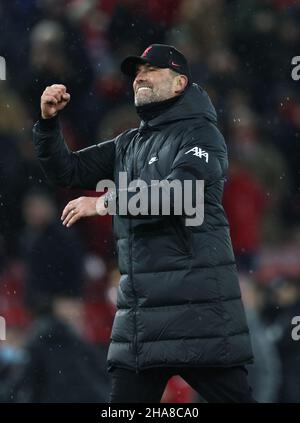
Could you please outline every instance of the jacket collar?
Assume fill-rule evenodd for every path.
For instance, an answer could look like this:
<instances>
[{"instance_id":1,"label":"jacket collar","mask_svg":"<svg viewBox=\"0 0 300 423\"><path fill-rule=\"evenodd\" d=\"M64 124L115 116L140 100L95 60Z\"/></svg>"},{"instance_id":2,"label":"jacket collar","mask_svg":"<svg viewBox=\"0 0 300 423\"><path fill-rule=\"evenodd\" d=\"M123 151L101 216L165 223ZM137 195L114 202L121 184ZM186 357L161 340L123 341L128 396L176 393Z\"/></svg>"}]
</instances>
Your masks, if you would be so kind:
<instances>
[{"instance_id":1,"label":"jacket collar","mask_svg":"<svg viewBox=\"0 0 300 423\"><path fill-rule=\"evenodd\" d=\"M153 119L146 122L142 120L140 124L139 130L145 130L146 128L157 129L161 126L171 122L189 119L206 119L216 124L217 120L217 113L206 91L197 84L193 83L186 90L182 95L177 102L161 114Z\"/></svg>"}]
</instances>

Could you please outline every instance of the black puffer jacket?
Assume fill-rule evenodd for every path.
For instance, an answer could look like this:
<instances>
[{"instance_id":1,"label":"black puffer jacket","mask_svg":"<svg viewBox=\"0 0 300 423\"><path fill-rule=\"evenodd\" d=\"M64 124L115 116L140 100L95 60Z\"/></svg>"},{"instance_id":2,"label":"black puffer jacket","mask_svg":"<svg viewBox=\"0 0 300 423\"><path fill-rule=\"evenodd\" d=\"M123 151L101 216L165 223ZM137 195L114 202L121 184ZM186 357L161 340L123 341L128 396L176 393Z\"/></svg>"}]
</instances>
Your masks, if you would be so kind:
<instances>
[{"instance_id":1,"label":"black puffer jacket","mask_svg":"<svg viewBox=\"0 0 300 423\"><path fill-rule=\"evenodd\" d=\"M184 216L114 216L114 226L121 277L118 295L118 309L114 321L108 359L108 367L119 366L137 370L157 366L233 366L251 361L252 355L247 324L242 303L227 221L221 203L225 173L228 164L226 146L222 136L216 127L216 113L205 91L194 83L177 102L166 111L146 124L142 122L140 128L126 131L114 139L75 153L70 153L63 141L56 119L36 123L34 130L34 141L39 159L49 178L63 186L94 189L99 179L114 179L117 185L119 171L128 172L128 182L138 177L150 184L152 180L190 180L203 179L205 183L205 212L203 225L197 226L185 226Z\"/></svg>"}]
</instances>

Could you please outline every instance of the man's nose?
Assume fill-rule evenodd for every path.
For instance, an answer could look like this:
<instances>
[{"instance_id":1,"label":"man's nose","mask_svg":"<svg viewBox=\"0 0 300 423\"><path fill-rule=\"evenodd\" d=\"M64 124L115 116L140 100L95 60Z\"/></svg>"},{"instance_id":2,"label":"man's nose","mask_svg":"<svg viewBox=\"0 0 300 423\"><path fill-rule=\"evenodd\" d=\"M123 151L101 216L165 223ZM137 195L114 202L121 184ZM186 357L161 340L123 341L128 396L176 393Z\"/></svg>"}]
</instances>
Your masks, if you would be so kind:
<instances>
[{"instance_id":1,"label":"man's nose","mask_svg":"<svg viewBox=\"0 0 300 423\"><path fill-rule=\"evenodd\" d=\"M146 74L144 70L138 70L136 74L135 81L138 82L143 81L145 80L145 76Z\"/></svg>"}]
</instances>

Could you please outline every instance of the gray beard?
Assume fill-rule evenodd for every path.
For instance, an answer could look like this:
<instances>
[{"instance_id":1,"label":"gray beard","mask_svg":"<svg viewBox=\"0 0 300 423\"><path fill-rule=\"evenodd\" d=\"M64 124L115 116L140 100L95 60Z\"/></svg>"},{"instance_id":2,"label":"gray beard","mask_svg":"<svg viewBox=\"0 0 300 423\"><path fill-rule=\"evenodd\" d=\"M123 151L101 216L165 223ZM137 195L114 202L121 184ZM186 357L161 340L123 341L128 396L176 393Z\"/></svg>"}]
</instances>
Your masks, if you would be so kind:
<instances>
[{"instance_id":1,"label":"gray beard","mask_svg":"<svg viewBox=\"0 0 300 423\"><path fill-rule=\"evenodd\" d=\"M160 95L156 93L152 92L150 96L145 96L137 97L139 96L135 95L135 106L142 106L144 105L162 101L166 100L171 97L170 96L166 96Z\"/></svg>"},{"instance_id":2,"label":"gray beard","mask_svg":"<svg viewBox=\"0 0 300 423\"><path fill-rule=\"evenodd\" d=\"M141 106L152 103L159 101L161 101L156 97L155 99L155 95L153 95L149 97L145 97L139 98L135 97L135 106Z\"/></svg>"}]
</instances>

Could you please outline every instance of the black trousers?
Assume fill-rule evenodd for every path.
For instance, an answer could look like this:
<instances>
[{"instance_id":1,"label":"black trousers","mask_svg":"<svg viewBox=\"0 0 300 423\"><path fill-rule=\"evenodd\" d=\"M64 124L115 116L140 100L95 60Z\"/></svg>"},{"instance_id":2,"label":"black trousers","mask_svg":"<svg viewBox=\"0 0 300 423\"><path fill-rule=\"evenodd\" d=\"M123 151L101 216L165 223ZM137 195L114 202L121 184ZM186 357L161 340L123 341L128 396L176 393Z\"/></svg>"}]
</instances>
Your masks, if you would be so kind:
<instances>
[{"instance_id":1,"label":"black trousers","mask_svg":"<svg viewBox=\"0 0 300 423\"><path fill-rule=\"evenodd\" d=\"M154 368L141 371L139 373L121 368L115 368L111 369L112 388L110 396L110 403L147 403L145 402L159 403L167 383L170 378L175 375L181 376L206 402L219 403L248 403L257 402L252 398L251 389L247 380L247 369L243 366L235 366L237 367L223 368Z\"/></svg>"}]
</instances>

